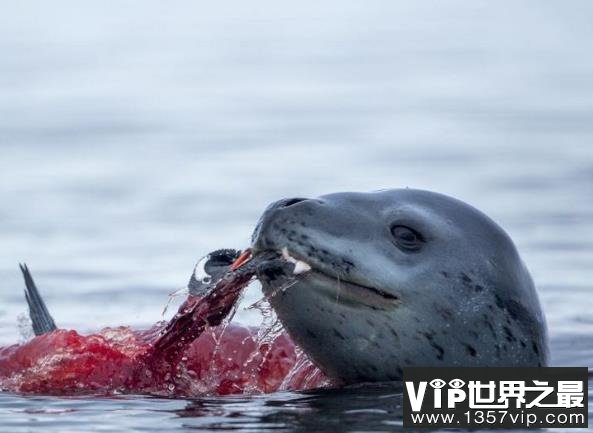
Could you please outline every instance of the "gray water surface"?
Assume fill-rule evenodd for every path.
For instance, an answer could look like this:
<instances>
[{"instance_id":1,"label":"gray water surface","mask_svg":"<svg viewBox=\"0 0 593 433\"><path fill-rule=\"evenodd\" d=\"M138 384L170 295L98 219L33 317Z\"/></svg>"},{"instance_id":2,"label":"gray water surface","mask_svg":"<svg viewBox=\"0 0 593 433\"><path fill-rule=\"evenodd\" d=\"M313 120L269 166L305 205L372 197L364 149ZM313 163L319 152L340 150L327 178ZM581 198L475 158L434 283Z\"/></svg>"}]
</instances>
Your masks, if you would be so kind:
<instances>
[{"instance_id":1,"label":"gray water surface","mask_svg":"<svg viewBox=\"0 0 593 433\"><path fill-rule=\"evenodd\" d=\"M484 1L372 2L306 0L290 5L271 1L210 3L134 1L70 2L15 2L4 5L0 20L0 346L18 341L17 316L25 311L18 261L28 262L60 327L89 331L110 325L147 326L159 320L169 292L184 285L197 259L215 247L245 247L258 216L269 202L287 196L312 196L342 190L370 190L407 186L435 190L463 199L489 214L510 233L533 275L547 315L555 365L593 366L593 35L592 2ZM167 431L229 429L391 431L398 428L399 395L385 388L195 400L161 400L142 397L64 399L0 394L0 432ZM241 308L237 320L256 325L258 316ZM256 286L246 295L245 306L259 298Z\"/></svg>"}]
</instances>

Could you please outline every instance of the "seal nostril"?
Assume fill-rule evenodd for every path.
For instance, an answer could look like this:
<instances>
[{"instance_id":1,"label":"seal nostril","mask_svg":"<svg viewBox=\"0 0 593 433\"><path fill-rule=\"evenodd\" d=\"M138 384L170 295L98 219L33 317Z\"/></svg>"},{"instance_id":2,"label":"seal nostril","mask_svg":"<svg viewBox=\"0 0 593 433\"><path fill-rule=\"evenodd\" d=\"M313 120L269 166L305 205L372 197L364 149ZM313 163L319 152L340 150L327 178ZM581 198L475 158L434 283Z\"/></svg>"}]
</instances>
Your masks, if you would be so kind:
<instances>
[{"instance_id":1,"label":"seal nostril","mask_svg":"<svg viewBox=\"0 0 593 433\"><path fill-rule=\"evenodd\" d=\"M282 202L281 202L279 207L284 208L289 207L293 205L301 202L306 200L308 199L302 198L289 198L291 199L286 199Z\"/></svg>"}]
</instances>

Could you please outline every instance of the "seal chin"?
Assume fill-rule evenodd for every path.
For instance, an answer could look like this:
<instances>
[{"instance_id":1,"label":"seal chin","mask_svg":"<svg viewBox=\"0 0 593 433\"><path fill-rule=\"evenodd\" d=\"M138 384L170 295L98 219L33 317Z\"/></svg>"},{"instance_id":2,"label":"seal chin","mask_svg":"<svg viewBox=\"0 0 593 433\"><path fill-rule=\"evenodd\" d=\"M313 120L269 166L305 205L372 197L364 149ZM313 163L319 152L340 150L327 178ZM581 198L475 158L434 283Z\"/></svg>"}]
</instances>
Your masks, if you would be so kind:
<instances>
[{"instance_id":1,"label":"seal chin","mask_svg":"<svg viewBox=\"0 0 593 433\"><path fill-rule=\"evenodd\" d=\"M266 267L268 276L278 276L282 267L283 279L271 278L266 278L272 290L293 285L285 282L287 277L291 281L298 282L302 286L315 287L319 294L322 294L334 303L354 307L365 305L375 309L389 309L398 305L401 299L397 296L379 288L353 281L344 276L340 275L328 267L300 255L284 246L280 251L274 251L279 258L277 262L276 272L270 272L271 266ZM256 254L264 253L261 251Z\"/></svg>"}]
</instances>

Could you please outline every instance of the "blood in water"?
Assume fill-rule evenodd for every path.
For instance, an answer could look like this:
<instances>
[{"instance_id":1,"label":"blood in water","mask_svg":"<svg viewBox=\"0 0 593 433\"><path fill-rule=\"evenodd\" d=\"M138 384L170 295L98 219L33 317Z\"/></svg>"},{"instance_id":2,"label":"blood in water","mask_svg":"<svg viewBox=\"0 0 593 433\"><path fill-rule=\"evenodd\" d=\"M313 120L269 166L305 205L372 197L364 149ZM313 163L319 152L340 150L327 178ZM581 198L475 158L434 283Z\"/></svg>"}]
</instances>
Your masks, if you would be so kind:
<instances>
[{"instance_id":1,"label":"blood in water","mask_svg":"<svg viewBox=\"0 0 593 433\"><path fill-rule=\"evenodd\" d=\"M144 393L171 396L221 395L307 389L323 386L329 383L327 379L295 345L287 334L271 318L271 311L263 329L238 326L226 320L235 306L242 290L252 278L253 273L246 272L223 278L216 287L201 298L189 296L171 322L158 324L148 330L138 331L126 327L106 328L96 334L84 336L72 330L58 330L35 338L22 344L0 348L0 389L16 392L60 395L83 394Z\"/></svg>"}]
</instances>

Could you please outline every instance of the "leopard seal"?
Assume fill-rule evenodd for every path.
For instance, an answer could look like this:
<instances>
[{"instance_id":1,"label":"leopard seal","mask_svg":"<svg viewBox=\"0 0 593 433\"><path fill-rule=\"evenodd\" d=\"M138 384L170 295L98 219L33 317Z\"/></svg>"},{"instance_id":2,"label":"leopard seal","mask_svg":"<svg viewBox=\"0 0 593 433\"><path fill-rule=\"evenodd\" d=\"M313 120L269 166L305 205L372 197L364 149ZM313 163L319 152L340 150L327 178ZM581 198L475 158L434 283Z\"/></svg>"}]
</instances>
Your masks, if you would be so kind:
<instances>
[{"instance_id":1,"label":"leopard seal","mask_svg":"<svg viewBox=\"0 0 593 433\"><path fill-rule=\"evenodd\" d=\"M280 200L267 208L257 224L252 239L252 250L255 255L271 250L288 256L292 262L284 261L285 265L267 266L257 271L263 290L288 333L307 353L323 372L338 382L346 384L365 382L402 380L403 368L410 366L517 367L547 365L549 356L546 323L532 279L511 239L500 226L482 212L459 200L438 193L412 189L394 189L368 193L352 192L335 193L312 199L296 198ZM302 264L298 275L290 275L296 264Z\"/></svg>"}]
</instances>

